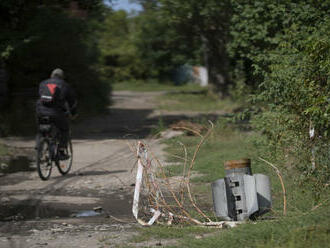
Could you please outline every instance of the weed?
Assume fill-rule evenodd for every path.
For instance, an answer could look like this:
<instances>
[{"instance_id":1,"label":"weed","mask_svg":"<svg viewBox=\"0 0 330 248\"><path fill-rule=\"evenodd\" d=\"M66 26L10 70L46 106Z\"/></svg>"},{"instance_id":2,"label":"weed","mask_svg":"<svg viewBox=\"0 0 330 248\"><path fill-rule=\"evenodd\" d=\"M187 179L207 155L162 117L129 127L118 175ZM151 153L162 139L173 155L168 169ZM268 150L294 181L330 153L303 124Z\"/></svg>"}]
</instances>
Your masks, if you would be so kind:
<instances>
[{"instance_id":1,"label":"weed","mask_svg":"<svg viewBox=\"0 0 330 248\"><path fill-rule=\"evenodd\" d=\"M7 155L9 151L7 147L7 146L4 145L0 143L0 157Z\"/></svg>"},{"instance_id":2,"label":"weed","mask_svg":"<svg viewBox=\"0 0 330 248\"><path fill-rule=\"evenodd\" d=\"M252 159L252 167L253 173L262 173L270 176L272 184L273 211L265 217L274 220L259 220L228 230L221 230L215 235L201 239L195 239L191 237L191 233L203 233L203 228L191 230L192 226L185 226L182 230L177 227L166 227L156 226L149 229L143 229L136 240L147 240L153 238L175 238L180 240L180 245L167 247L220 247L224 246L233 247L290 247L297 248L309 246L314 247L326 247L329 241L330 230L328 226L330 215L328 210L329 204L327 200L329 193L322 196L323 203L316 210L311 211L319 203L315 201L309 184L298 184L295 178L299 177L299 172L293 168L284 169L285 160L276 162L284 163L280 166L287 191L288 209L287 217L282 215L282 206L283 208L281 185L274 170L257 158L269 153L267 146L264 146L264 139L260 134L253 132L243 132L232 125L220 121L213 134L205 143L200 150L194 165L197 176L192 179L194 196L197 200L199 206L208 214L212 214L212 199L210 183L215 180L224 176L223 164L227 160L247 157ZM187 149L189 158L191 158L194 150L200 139L199 137L189 136L181 136L167 140L169 154L183 157L182 150L177 143L183 142ZM167 167L169 175L177 175L181 173L183 168L179 165ZM172 156L171 161L180 161Z\"/></svg>"},{"instance_id":3,"label":"weed","mask_svg":"<svg viewBox=\"0 0 330 248\"><path fill-rule=\"evenodd\" d=\"M220 111L223 113L229 113L239 106L233 103L230 99L221 100L217 98L211 97L209 96L208 91L204 89L199 89L201 90L195 91L178 92L165 95L160 97L159 102L160 100L160 108L165 110L186 111L202 111L206 112L215 111Z\"/></svg>"},{"instance_id":4,"label":"weed","mask_svg":"<svg viewBox=\"0 0 330 248\"><path fill-rule=\"evenodd\" d=\"M156 226L151 228L145 229L141 229L139 230L140 234L136 236L134 236L130 242L139 243L149 240L152 238L159 239L179 239L185 236L189 236L191 239L192 235L199 235L216 232L217 231L216 229L208 228L193 226L186 226L182 225L184 226Z\"/></svg>"},{"instance_id":5,"label":"weed","mask_svg":"<svg viewBox=\"0 0 330 248\"><path fill-rule=\"evenodd\" d=\"M165 247L261 247L297 248L304 247L328 247L330 230L328 226L330 217L329 204L329 187L324 186L323 194L315 198L312 188L312 183L308 181L300 181L302 175L292 164L291 158L283 156L270 147L264 136L247 128L248 124L244 122L240 123L234 122L225 116L217 121L213 132L200 149L194 164L195 177L191 179L193 192L199 206L206 213L212 215L212 199L210 183L219 178L224 177L224 161L249 157L252 161L252 173L262 173L271 177L272 189L272 199L273 203L272 212L265 216L265 220L260 219L253 222L249 221L245 224L232 229L218 230L186 225L178 226L154 226L150 228L139 229L139 235L133 237L132 242L142 242L154 239L177 239L179 244ZM235 107L229 100L221 101L209 97L204 90L199 90L198 93L181 92L164 96L160 100L163 109L172 110L187 110L208 111L219 110L230 113ZM168 175L182 175L183 161L177 157L184 157L181 142L185 145L188 155L188 163L192 159L195 148L201 137L189 136L181 136L172 138L166 141L168 146L169 162L180 162L182 163L166 167ZM258 158L262 157L276 164L281 170L287 192L287 215L283 216L282 190L281 185L274 170ZM160 119L157 129L161 130L167 126ZM205 124L207 120L199 120L199 122ZM204 238L195 238L200 235ZM213 233L209 236L204 234Z\"/></svg>"},{"instance_id":6,"label":"weed","mask_svg":"<svg viewBox=\"0 0 330 248\"><path fill-rule=\"evenodd\" d=\"M198 91L204 89L199 86L199 85L191 83L186 84L182 85L173 85L173 83L169 82L160 82L156 80L151 80L150 80L145 81L141 80L134 80L122 82L117 83L113 84L113 90L119 91L120 90L126 90L142 92L159 91L184 92L189 91Z\"/></svg>"},{"instance_id":7,"label":"weed","mask_svg":"<svg viewBox=\"0 0 330 248\"><path fill-rule=\"evenodd\" d=\"M158 118L158 122L156 126L152 128L151 133L151 135L156 136L154 135L159 135L162 131L166 130L167 127L166 126L162 117L161 116Z\"/></svg>"}]
</instances>

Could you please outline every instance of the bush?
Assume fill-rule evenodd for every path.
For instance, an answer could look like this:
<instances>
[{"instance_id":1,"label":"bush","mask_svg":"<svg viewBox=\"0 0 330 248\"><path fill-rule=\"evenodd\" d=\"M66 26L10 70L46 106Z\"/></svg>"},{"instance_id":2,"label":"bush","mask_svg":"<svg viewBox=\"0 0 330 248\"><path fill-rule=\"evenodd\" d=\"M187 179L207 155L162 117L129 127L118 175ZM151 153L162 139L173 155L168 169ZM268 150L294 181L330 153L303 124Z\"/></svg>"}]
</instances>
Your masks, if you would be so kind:
<instances>
[{"instance_id":1,"label":"bush","mask_svg":"<svg viewBox=\"0 0 330 248\"><path fill-rule=\"evenodd\" d=\"M24 31L24 36L28 37L12 50L6 61L8 72L10 76L9 83L10 93L20 92L20 96L15 97L11 97L9 109L6 119L10 122L11 129L20 132L26 128L25 124L29 123L29 129L34 126L34 117L30 114L34 112L34 99L38 91L38 86L41 81L49 77L52 70L59 67L63 69L66 76L66 80L75 90L78 96L79 108L79 112L98 112L104 109L109 102L109 96L110 86L101 80L94 66L97 62L98 50L95 42L92 37L96 31L90 28L91 23L88 19L86 20L70 17L62 9L55 7L41 7L34 10L33 15L29 18ZM20 128L16 125L21 125L24 118L24 127ZM26 94L28 88L29 95ZM30 113L27 117L25 113Z\"/></svg>"},{"instance_id":2,"label":"bush","mask_svg":"<svg viewBox=\"0 0 330 248\"><path fill-rule=\"evenodd\" d=\"M329 76L330 66L330 41L329 37L330 21L328 18L314 26L303 26L301 27L294 25L287 30L284 35L280 46L274 51L270 57L270 73L267 74L265 80L260 86L262 91L256 98L259 101L269 103L264 112L258 116L255 122L257 126L267 135L272 144L283 151L287 155L293 156L296 161L297 166L302 172L302 178L307 179L314 180L317 185L316 189L321 190L330 177L329 169L327 165L329 160L330 116L329 94L330 86ZM313 138L310 137L309 132L312 129L316 130ZM316 169L313 168L313 163L316 163Z\"/></svg>"}]
</instances>

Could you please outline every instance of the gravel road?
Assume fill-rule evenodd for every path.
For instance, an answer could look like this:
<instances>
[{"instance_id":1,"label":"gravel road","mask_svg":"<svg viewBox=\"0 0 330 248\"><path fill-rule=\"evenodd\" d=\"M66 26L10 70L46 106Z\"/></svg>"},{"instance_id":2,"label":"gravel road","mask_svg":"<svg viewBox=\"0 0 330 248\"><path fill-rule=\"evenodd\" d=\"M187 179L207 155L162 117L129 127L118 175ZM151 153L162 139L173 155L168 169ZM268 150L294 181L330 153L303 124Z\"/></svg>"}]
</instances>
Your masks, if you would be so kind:
<instances>
[{"instance_id":1,"label":"gravel road","mask_svg":"<svg viewBox=\"0 0 330 248\"><path fill-rule=\"evenodd\" d=\"M148 138L151 129L157 122L159 113L154 111L157 104L157 97L163 92L145 93L140 93L125 91L113 92L113 104L106 114L92 118L73 126L74 163L70 175L62 176L54 169L50 179L42 182L38 177L33 159L34 138L9 137L0 141L17 150L26 157L16 157L18 169L13 173L1 174L0 187L0 248L29 247L111 247L121 244L127 244L136 231L137 225L131 215L132 196L134 188L135 174L134 165L136 160L130 147L135 146L138 140L145 140L153 146L153 151L159 158L163 158L163 147L158 140ZM158 241L150 241L146 246L151 246Z\"/></svg>"}]
</instances>

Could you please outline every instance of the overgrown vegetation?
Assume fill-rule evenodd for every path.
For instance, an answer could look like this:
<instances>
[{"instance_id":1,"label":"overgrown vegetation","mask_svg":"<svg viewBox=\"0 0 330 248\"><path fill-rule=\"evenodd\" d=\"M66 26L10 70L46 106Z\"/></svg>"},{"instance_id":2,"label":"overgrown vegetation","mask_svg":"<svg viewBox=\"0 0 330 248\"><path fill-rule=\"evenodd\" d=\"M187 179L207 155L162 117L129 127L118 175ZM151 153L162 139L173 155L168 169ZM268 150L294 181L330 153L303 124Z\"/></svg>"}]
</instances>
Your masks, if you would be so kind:
<instances>
[{"instance_id":1,"label":"overgrown vegetation","mask_svg":"<svg viewBox=\"0 0 330 248\"><path fill-rule=\"evenodd\" d=\"M314 182L312 187L316 197L325 189L330 177L328 166L329 159L329 88L330 45L329 32L329 1L282 1L275 3L271 1L256 1L249 3L234 3L235 10L232 17L230 31L232 39L227 45L229 53L236 61L232 75L237 79L241 78L245 79L245 88L253 88L254 96L250 99L257 114L252 114L254 126L261 131L268 138L267 143L277 153L269 154L274 159L291 161L283 166L293 166L300 171L300 179ZM314 135L309 133L314 130Z\"/></svg>"},{"instance_id":2,"label":"overgrown vegetation","mask_svg":"<svg viewBox=\"0 0 330 248\"><path fill-rule=\"evenodd\" d=\"M197 201L197 205L212 216L212 199L210 183L217 179L224 177L224 161L247 157L252 159L252 173L262 173L270 176L272 185L273 205L272 212L266 215L264 219L258 219L233 229L227 230L207 229L211 234L205 235L203 230L195 233L185 232L188 226L177 227L160 226L153 228L140 230L141 234L134 238L134 243L152 239L160 240L173 239L177 240L177 244L165 247L213 247L221 245L235 247L305 247L307 243L315 247L324 247L329 241L329 231L328 223L330 218L329 211L329 189L327 189L316 199L314 193L310 190L314 183L308 182L301 183L300 172L293 167L287 167L288 160L278 161L277 165L280 169L284 178L285 185L287 192L287 215L283 217L283 202L281 184L273 168L261 161L258 157L273 159L267 156L272 152L266 144L267 139L255 131L245 131L241 129L242 125L236 123L230 118L220 118L212 134L203 145L198 154L194 166L198 176L193 178L193 194ZM183 161L177 157L184 157L184 152L180 144L184 144L187 149L189 159L191 159L201 137L185 135L167 140L170 161L182 163L169 167L168 175L180 175L182 171Z\"/></svg>"},{"instance_id":3,"label":"overgrown vegetation","mask_svg":"<svg viewBox=\"0 0 330 248\"><path fill-rule=\"evenodd\" d=\"M1 144L0 145L0 157L1 157L8 154L8 149L5 145Z\"/></svg>"},{"instance_id":4,"label":"overgrown vegetation","mask_svg":"<svg viewBox=\"0 0 330 248\"><path fill-rule=\"evenodd\" d=\"M255 225L245 225L233 231L226 231L206 240L197 241L187 236L184 241L185 246L194 247L202 243L212 247L222 244L237 246L247 243L247 247L302 247L308 244L321 247L327 244L329 230L325 223L330 219L327 211L329 194L330 108L329 94L330 90L330 1L318 0L256 0L252 1L184 0L135 0L144 7L140 13L130 14L123 11L113 11L100 0L77 0L80 15L76 16L69 7L72 1L51 0L40 5L38 1L19 1L3 0L0 4L1 35L0 40L0 56L9 75L9 104L0 118L1 133L13 131L10 125L3 127L3 123L23 123L23 130L31 130L32 120L33 104L30 95L27 99L12 93L28 88L36 88L41 79L46 78L53 67L62 67L67 73L68 79L78 91L81 109L89 111L101 110L107 104L109 85L115 83L115 89L152 90L169 90L179 68L185 64L206 66L213 95L207 90L195 95L177 92L192 86L176 86L176 93L160 99L163 109L172 110L233 111L239 99L245 110L234 118L228 127L227 121L220 120L214 134L202 149L195 167L203 176L194 181L202 186L223 175L222 166L224 160L247 156L254 160L253 170L273 174L258 160L259 156L267 158L278 165L285 175L290 201L289 217L277 219L269 227L266 222ZM274 210L277 217L280 210L277 179L272 178L275 202ZM192 149L197 142L195 137L183 137L188 149ZM250 123L255 132L238 131L236 127L242 127L246 121ZM236 102L229 108L230 100L219 100L219 95L223 98L229 95ZM164 123L159 120L160 129L164 129ZM239 234L242 239L233 239ZM321 206L312 211L314 206Z\"/></svg>"},{"instance_id":5,"label":"overgrown vegetation","mask_svg":"<svg viewBox=\"0 0 330 248\"><path fill-rule=\"evenodd\" d=\"M218 98L218 96L213 94L205 89L199 89L201 90L171 92L166 95L161 96L159 100L160 104L160 109L168 110L173 111L199 111L207 113L208 112L213 112L218 111L218 113L227 114L232 113L239 105L239 103L234 103L229 99L222 100Z\"/></svg>"}]
</instances>

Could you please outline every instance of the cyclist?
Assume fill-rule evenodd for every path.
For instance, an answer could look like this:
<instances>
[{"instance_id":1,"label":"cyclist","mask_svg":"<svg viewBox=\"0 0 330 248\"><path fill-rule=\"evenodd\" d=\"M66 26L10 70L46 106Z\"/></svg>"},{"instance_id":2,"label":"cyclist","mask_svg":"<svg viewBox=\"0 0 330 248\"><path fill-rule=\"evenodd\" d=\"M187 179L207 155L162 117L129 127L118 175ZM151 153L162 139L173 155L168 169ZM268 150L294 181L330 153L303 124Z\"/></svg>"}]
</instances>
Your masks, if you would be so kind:
<instances>
[{"instance_id":1,"label":"cyclist","mask_svg":"<svg viewBox=\"0 0 330 248\"><path fill-rule=\"evenodd\" d=\"M45 116L50 117L50 119L54 124L61 132L61 137L59 145L59 156L60 160L64 160L69 158L65 151L66 149L69 137L69 117L70 115L74 117L76 116L77 107L77 103L76 96L73 90L68 83L64 82L64 73L62 69L56 68L58 69L53 70L49 79L42 81L39 86L39 98L36 105L36 110L38 123L41 118Z\"/></svg>"}]
</instances>

